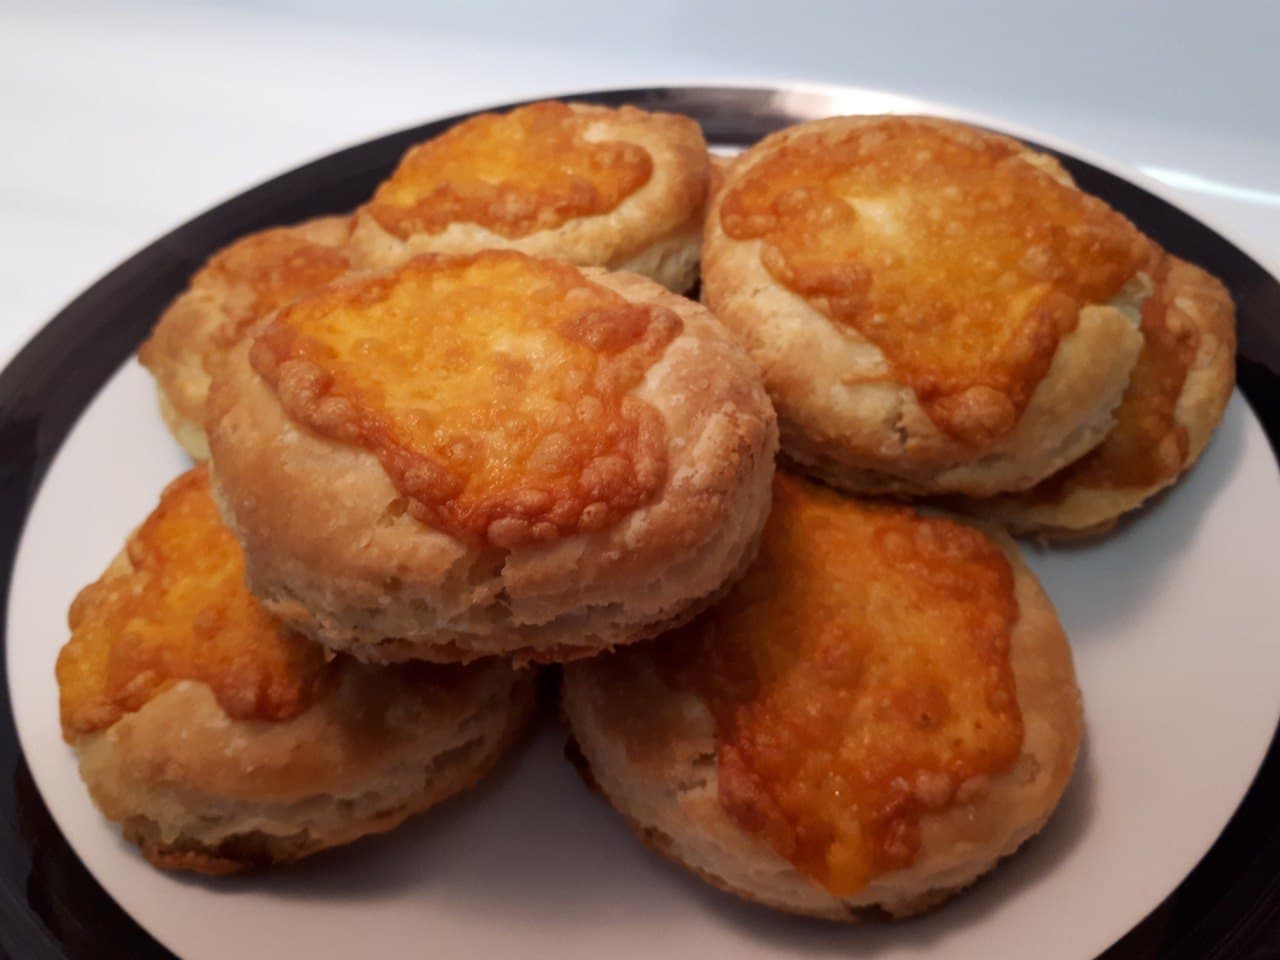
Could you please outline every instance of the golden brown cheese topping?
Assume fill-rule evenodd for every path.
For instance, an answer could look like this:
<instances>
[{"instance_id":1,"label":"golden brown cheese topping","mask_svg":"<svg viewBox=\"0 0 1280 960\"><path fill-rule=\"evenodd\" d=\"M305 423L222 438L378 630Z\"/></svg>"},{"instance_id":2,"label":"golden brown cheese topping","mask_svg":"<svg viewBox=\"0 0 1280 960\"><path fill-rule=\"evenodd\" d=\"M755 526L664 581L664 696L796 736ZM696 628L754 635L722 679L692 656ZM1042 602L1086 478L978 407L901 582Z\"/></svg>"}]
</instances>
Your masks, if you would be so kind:
<instances>
[{"instance_id":1,"label":"golden brown cheese topping","mask_svg":"<svg viewBox=\"0 0 1280 960\"><path fill-rule=\"evenodd\" d=\"M347 271L351 263L345 249L316 242L308 238L306 231L297 227L283 227L265 230L239 240L214 256L192 281L193 288L218 286L223 290L222 302L232 322L231 327L221 332L230 341L236 339L244 328L305 293L327 284Z\"/></svg>"},{"instance_id":2,"label":"golden brown cheese topping","mask_svg":"<svg viewBox=\"0 0 1280 960\"><path fill-rule=\"evenodd\" d=\"M666 428L655 407L630 394L683 325L673 312L661 306L635 304L588 280L573 267L512 252L490 251L468 256L422 256L389 273L330 288L283 309L261 332L250 355L253 365L275 390L290 417L326 436L364 447L378 457L415 517L456 537L509 547L605 527L654 498L666 478Z\"/></svg>"},{"instance_id":3,"label":"golden brown cheese topping","mask_svg":"<svg viewBox=\"0 0 1280 960\"><path fill-rule=\"evenodd\" d=\"M366 209L385 229L402 238L418 233L438 233L454 222L473 223L511 239L558 227L573 219L608 213L649 181L654 167L649 153L637 144L615 140L587 140L585 133L593 120L558 102L545 102L523 107L503 115L483 113L408 151L393 175L380 186Z\"/></svg>"},{"instance_id":4,"label":"golden brown cheese topping","mask_svg":"<svg viewBox=\"0 0 1280 960\"><path fill-rule=\"evenodd\" d=\"M1021 752L1023 729L1010 660L1010 633L1019 614L1011 565L995 544L977 530L946 520L921 517L906 508L866 505L779 473L759 559L725 601L663 643L660 667L668 682L701 695L716 720L719 795L722 806L742 826L836 896L853 896L879 874L911 865L919 849L921 815L979 797L988 778L1010 768Z\"/></svg>"},{"instance_id":5,"label":"golden brown cheese topping","mask_svg":"<svg viewBox=\"0 0 1280 960\"><path fill-rule=\"evenodd\" d=\"M283 721L304 712L322 690L328 671L321 649L269 616L245 588L243 555L236 539L220 520L210 492L207 471L201 466L181 476L166 489L157 508L128 541L126 551L132 572L110 572L80 593L69 612L72 635L57 660L63 731L68 736L105 729L179 681L192 680L208 685L227 714L236 719Z\"/></svg>"},{"instance_id":6,"label":"golden brown cheese topping","mask_svg":"<svg viewBox=\"0 0 1280 960\"><path fill-rule=\"evenodd\" d=\"M1014 428L1064 336L1074 329L1080 308L1112 298L1140 267L1147 246L1132 225L1097 199L1066 186L1025 160L1016 143L969 128L907 118L882 118L833 135L817 131L791 139L750 168L724 198L720 213L724 233L737 240L763 239L762 261L773 277L839 324L847 326L881 349L897 380L911 387L934 424L953 438L974 448L991 445Z\"/></svg>"},{"instance_id":7,"label":"golden brown cheese topping","mask_svg":"<svg viewBox=\"0 0 1280 960\"><path fill-rule=\"evenodd\" d=\"M1179 316L1172 304L1177 292L1168 285L1170 259L1161 255L1159 266L1152 272L1156 290L1143 302L1141 329L1145 340L1122 402L1115 414L1117 423L1101 445L1082 458L1019 497L1030 502L1060 502L1074 490L1089 488L1139 488L1155 486L1174 476L1185 466L1189 452L1189 432L1176 420L1176 408L1191 365L1199 346L1199 333L1194 324Z\"/></svg>"}]
</instances>

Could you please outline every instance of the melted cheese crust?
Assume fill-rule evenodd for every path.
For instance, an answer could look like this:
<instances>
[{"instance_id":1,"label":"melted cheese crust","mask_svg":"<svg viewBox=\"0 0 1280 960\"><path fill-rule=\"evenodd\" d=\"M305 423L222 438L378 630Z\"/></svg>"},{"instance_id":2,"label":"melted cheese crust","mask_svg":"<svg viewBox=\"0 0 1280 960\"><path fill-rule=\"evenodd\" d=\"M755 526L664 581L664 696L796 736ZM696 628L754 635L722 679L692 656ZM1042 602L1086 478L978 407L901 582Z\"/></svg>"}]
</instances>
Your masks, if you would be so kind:
<instances>
[{"instance_id":1,"label":"melted cheese crust","mask_svg":"<svg viewBox=\"0 0 1280 960\"><path fill-rule=\"evenodd\" d=\"M391 272L331 288L301 300L277 314L259 334L250 358L293 419L335 440L364 447L378 457L414 516L459 538L508 547L606 527L656 497L666 478L666 431L658 411L630 394L683 325L666 307L635 304L589 281L573 267L508 251L489 251L467 256L424 255Z\"/></svg>"},{"instance_id":2,"label":"melted cheese crust","mask_svg":"<svg viewBox=\"0 0 1280 960\"><path fill-rule=\"evenodd\" d=\"M158 506L129 540L126 549L131 572L108 574L79 593L68 616L73 634L59 655L56 670L60 690L63 731L69 736L105 729L125 714L137 710L179 680L193 680L208 685L227 714L233 718L266 721L286 720L303 712L320 694L330 673L321 648L284 627L262 609L245 587L243 556L238 542L221 521L211 495L206 468L198 467L175 480L165 491Z\"/></svg>"},{"instance_id":3,"label":"melted cheese crust","mask_svg":"<svg viewBox=\"0 0 1280 960\"><path fill-rule=\"evenodd\" d=\"M1177 475L1186 463L1190 448L1188 431L1176 418L1177 406L1191 365L1199 348L1200 334L1193 323L1181 321L1171 307L1176 292L1168 287L1169 257L1162 253L1151 272L1155 290L1143 303L1141 329L1145 340L1120 407L1115 411L1116 425L1099 447L1016 499L1031 503L1061 502L1076 489L1141 488L1156 486Z\"/></svg>"},{"instance_id":4,"label":"melted cheese crust","mask_svg":"<svg viewBox=\"0 0 1280 960\"><path fill-rule=\"evenodd\" d=\"M215 255L193 279L192 288L219 288L222 292L220 300L231 323L218 332L228 343L234 342L246 327L305 293L323 286L345 273L351 264L346 249L316 243L307 239L295 228L282 227L265 230L240 239Z\"/></svg>"},{"instance_id":5,"label":"melted cheese crust","mask_svg":"<svg viewBox=\"0 0 1280 960\"><path fill-rule=\"evenodd\" d=\"M762 261L773 277L839 324L847 326L880 349L898 381L911 387L931 420L948 435L975 448L989 446L1011 431L1048 368L1061 339L1075 328L1080 308L1110 299L1141 266L1147 246L1133 225L1100 201L1063 184L1025 160L1017 143L958 124L887 116L860 122L835 134L819 131L790 138L748 169L726 195L719 212L724 233L737 240L763 240Z\"/></svg>"},{"instance_id":6,"label":"melted cheese crust","mask_svg":"<svg viewBox=\"0 0 1280 960\"><path fill-rule=\"evenodd\" d=\"M520 108L503 115L481 114L453 127L444 134L409 150L392 176L380 186L366 209L386 230L402 238L418 233L438 233L454 222L471 222L511 239L538 231L558 228L572 219L607 214L649 181L654 167L648 151L636 144L614 140L589 141L584 135L591 121L560 102L543 102Z\"/></svg>"},{"instance_id":7,"label":"melted cheese crust","mask_svg":"<svg viewBox=\"0 0 1280 960\"><path fill-rule=\"evenodd\" d=\"M908 509L860 503L780 473L759 559L726 600L662 644L658 665L669 683L703 697L716 721L719 795L724 809L742 826L836 896L852 896L883 872L911 865L919 849L921 815L978 796L988 778L1011 767L1021 751L1023 731L1010 659L1010 636L1019 614L1011 565L995 544L977 530L947 520L922 517Z\"/></svg>"}]
</instances>

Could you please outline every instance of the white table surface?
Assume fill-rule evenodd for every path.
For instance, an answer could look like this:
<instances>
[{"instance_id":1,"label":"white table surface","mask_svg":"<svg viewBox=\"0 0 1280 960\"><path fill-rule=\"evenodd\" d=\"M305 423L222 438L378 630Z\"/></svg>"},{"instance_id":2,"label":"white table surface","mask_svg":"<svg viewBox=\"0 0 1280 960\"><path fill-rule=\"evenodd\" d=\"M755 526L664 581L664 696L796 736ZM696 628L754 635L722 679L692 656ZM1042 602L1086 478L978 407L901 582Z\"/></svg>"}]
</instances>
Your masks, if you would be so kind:
<instances>
[{"instance_id":1,"label":"white table surface","mask_svg":"<svg viewBox=\"0 0 1280 960\"><path fill-rule=\"evenodd\" d=\"M1280 265L1280 4L999 0L958 3L648 0L556 0L522 9L486 0L462 3L361 0L78 4L0 0L0 358L6 358L72 296L148 241L222 199L316 155L459 109L558 91L685 80L806 80L884 88L1006 117L1136 166L1162 181L1179 201L1226 231L1274 271Z\"/></svg>"}]
</instances>

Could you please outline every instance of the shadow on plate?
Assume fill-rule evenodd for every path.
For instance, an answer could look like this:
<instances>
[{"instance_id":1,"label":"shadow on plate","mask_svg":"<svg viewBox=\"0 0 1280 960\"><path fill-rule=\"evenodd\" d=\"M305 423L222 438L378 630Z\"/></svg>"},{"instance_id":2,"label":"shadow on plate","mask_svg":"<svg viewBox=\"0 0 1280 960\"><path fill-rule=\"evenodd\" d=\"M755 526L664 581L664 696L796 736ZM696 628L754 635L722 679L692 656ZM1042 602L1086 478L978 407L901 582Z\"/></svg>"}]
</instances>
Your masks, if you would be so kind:
<instances>
[{"instance_id":1,"label":"shadow on plate","mask_svg":"<svg viewBox=\"0 0 1280 960\"><path fill-rule=\"evenodd\" d=\"M564 731L549 723L527 750L475 789L390 834L312 858L286 870L258 877L185 881L228 893L325 900L380 897L389 893L420 898L438 908L519 925L527 917L559 912L572 920L567 936L588 926L627 929L661 916L676 924L708 917L721 926L736 928L744 938L805 955L872 954L887 946L935 946L962 929L984 922L1068 857L1094 815L1095 779L1087 741L1062 804L1043 832L981 881L935 913L901 923L852 926L789 916L738 900L711 887L643 846L606 802L586 789L563 754Z\"/></svg>"},{"instance_id":2,"label":"shadow on plate","mask_svg":"<svg viewBox=\"0 0 1280 960\"><path fill-rule=\"evenodd\" d=\"M499 915L516 924L522 916L567 910L577 920L607 923L615 910L633 914L645 906L635 901L635 890L663 890L661 884L620 882L620 859L628 871L657 868L617 848L633 843L623 824L602 800L589 793L564 755L564 731L548 721L527 747L505 761L479 785L385 835L367 838L349 847L320 854L292 866L261 875L210 880L189 876L180 880L220 894L349 901L387 896L416 897L457 914L471 912L488 920Z\"/></svg>"},{"instance_id":3,"label":"shadow on plate","mask_svg":"<svg viewBox=\"0 0 1280 960\"><path fill-rule=\"evenodd\" d=\"M1248 407L1237 394L1200 461L1178 483L1154 497L1143 508L1123 519L1112 533L1093 539L1060 542L1042 547L1022 540L1026 558L1042 579L1048 593L1064 618L1064 625L1073 644L1107 634L1108 628L1129 622L1149 604L1152 593L1160 587L1169 564L1189 547L1214 499L1226 487L1244 457Z\"/></svg>"}]
</instances>

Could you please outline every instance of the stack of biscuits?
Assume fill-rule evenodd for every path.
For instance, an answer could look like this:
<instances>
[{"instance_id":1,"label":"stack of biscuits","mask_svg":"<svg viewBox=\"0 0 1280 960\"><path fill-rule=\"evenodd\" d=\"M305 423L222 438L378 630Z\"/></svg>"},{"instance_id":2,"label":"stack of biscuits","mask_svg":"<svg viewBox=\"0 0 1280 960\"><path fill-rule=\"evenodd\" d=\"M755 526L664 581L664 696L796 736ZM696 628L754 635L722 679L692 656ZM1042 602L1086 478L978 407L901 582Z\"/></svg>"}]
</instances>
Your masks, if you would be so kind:
<instances>
[{"instance_id":1,"label":"stack of biscuits","mask_svg":"<svg viewBox=\"0 0 1280 960\"><path fill-rule=\"evenodd\" d=\"M1077 188L1057 161L1004 137L942 119L871 116L818 120L777 132L729 162L711 157L697 123L677 115L549 102L474 117L415 147L358 211L252 234L215 255L161 318L138 356L155 377L163 418L197 466L173 481L102 577L76 598L58 668L63 729L94 800L155 865L215 874L282 863L392 827L476 782L518 742L539 713L534 678L551 664L578 769L649 844L722 889L785 911L844 920L919 913L962 889L1040 830L1071 778L1084 721L1069 647L1052 605L1005 530L1059 537L1101 533L1183 473L1202 452L1233 390L1234 313L1224 288L1201 270L1167 254L1122 216Z\"/></svg>"}]
</instances>

